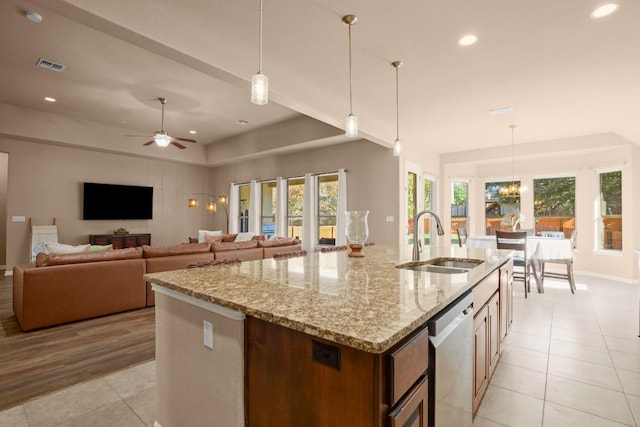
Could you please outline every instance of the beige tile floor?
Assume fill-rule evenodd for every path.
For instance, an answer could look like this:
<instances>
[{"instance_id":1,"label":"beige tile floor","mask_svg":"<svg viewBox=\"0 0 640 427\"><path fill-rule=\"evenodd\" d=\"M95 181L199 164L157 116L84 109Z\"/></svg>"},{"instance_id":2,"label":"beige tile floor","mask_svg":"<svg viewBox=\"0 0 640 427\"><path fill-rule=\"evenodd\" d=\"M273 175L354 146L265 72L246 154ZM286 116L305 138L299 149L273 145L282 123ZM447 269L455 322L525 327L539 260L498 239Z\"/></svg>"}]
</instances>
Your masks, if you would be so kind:
<instances>
[{"instance_id":1,"label":"beige tile floor","mask_svg":"<svg viewBox=\"0 0 640 427\"><path fill-rule=\"evenodd\" d=\"M578 426L640 426L640 339L638 335L638 286L584 276L577 278L578 292L572 296L565 281L546 280L546 294L531 293L528 299L524 300L521 283L516 284L514 300L514 325L505 342L502 356L474 422L475 427ZM154 391L155 362L145 364L45 396L0 413L0 426L67 426L116 427L153 426L155 410Z\"/></svg>"},{"instance_id":2,"label":"beige tile floor","mask_svg":"<svg viewBox=\"0 0 640 427\"><path fill-rule=\"evenodd\" d=\"M510 426L514 427L537 426L551 427L592 426L640 426L640 339L638 335L638 303L640 292L639 286L579 275L576 295L571 295L566 281L545 280L545 294L530 293L528 299L523 298L522 283L516 283L514 295L514 324L503 348L503 353L474 422L475 427Z\"/></svg>"}]
</instances>

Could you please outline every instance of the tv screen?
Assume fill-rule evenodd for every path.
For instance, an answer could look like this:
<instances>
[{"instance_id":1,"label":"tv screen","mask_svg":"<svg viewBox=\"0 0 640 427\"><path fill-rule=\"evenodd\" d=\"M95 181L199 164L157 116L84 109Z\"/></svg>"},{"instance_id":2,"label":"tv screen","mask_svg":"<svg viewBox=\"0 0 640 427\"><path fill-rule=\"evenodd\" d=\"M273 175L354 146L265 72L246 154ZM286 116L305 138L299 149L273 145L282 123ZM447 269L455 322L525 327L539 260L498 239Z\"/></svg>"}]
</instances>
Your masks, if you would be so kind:
<instances>
[{"instance_id":1,"label":"tv screen","mask_svg":"<svg viewBox=\"0 0 640 427\"><path fill-rule=\"evenodd\" d=\"M152 219L153 209L153 187L93 183L85 182L83 185L83 220L99 220Z\"/></svg>"}]
</instances>

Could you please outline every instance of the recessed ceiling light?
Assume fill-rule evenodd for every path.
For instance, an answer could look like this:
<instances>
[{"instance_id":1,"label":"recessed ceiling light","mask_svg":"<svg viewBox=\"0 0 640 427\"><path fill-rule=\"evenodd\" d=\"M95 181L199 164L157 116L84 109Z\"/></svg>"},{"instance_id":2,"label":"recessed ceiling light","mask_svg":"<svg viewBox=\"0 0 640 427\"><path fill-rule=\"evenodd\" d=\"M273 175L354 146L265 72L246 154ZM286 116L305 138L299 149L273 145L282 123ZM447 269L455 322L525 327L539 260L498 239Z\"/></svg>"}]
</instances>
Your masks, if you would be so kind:
<instances>
[{"instance_id":1,"label":"recessed ceiling light","mask_svg":"<svg viewBox=\"0 0 640 427\"><path fill-rule=\"evenodd\" d=\"M194 130L190 130L189 133L191 134L195 134L198 132Z\"/></svg>"},{"instance_id":2,"label":"recessed ceiling light","mask_svg":"<svg viewBox=\"0 0 640 427\"><path fill-rule=\"evenodd\" d=\"M241 125L247 125L249 122L245 120L238 120L235 122Z\"/></svg>"},{"instance_id":3,"label":"recessed ceiling light","mask_svg":"<svg viewBox=\"0 0 640 427\"><path fill-rule=\"evenodd\" d=\"M41 15L33 11L25 11L25 17L29 20L36 23L40 23L42 20L43 19Z\"/></svg>"},{"instance_id":4,"label":"recessed ceiling light","mask_svg":"<svg viewBox=\"0 0 640 427\"><path fill-rule=\"evenodd\" d=\"M619 5L614 3L610 3L601 6L596 9L591 13L591 17L594 18L601 18L609 15L613 13L618 9Z\"/></svg>"},{"instance_id":5,"label":"recessed ceiling light","mask_svg":"<svg viewBox=\"0 0 640 427\"><path fill-rule=\"evenodd\" d=\"M494 116L509 114L513 112L513 107L509 106L504 106L506 107L502 107L489 110L488 113L489 115Z\"/></svg>"},{"instance_id":6,"label":"recessed ceiling light","mask_svg":"<svg viewBox=\"0 0 640 427\"><path fill-rule=\"evenodd\" d=\"M44 100L48 102L56 102L56 99L52 97L44 97Z\"/></svg>"},{"instance_id":7,"label":"recessed ceiling light","mask_svg":"<svg viewBox=\"0 0 640 427\"><path fill-rule=\"evenodd\" d=\"M478 41L478 37L475 35L471 34L463 36L459 39L458 44L461 46L469 46L474 44Z\"/></svg>"}]
</instances>

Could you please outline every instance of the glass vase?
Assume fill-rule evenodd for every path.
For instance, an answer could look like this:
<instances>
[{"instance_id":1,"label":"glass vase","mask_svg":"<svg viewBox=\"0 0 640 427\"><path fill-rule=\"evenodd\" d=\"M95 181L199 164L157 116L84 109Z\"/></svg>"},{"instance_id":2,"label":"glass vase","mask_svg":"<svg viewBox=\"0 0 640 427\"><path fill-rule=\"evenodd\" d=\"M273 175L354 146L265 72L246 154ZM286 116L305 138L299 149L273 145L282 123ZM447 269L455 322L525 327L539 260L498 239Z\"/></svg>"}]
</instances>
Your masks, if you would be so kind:
<instances>
[{"instance_id":1,"label":"glass vase","mask_svg":"<svg viewBox=\"0 0 640 427\"><path fill-rule=\"evenodd\" d=\"M349 254L350 257L360 257L364 256L362 250L369 235L368 222L368 217L369 211L365 210L363 211L345 211L346 221L346 236L349 242L349 246L351 250Z\"/></svg>"}]
</instances>

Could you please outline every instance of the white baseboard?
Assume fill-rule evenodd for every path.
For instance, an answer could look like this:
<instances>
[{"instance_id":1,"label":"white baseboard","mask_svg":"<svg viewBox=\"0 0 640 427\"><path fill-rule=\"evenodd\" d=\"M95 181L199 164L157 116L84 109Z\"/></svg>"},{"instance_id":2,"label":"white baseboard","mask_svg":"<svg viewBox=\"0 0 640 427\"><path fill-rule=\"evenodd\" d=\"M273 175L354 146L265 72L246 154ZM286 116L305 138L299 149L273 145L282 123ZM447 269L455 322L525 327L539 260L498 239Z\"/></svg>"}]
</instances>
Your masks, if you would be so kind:
<instances>
[{"instance_id":1,"label":"white baseboard","mask_svg":"<svg viewBox=\"0 0 640 427\"><path fill-rule=\"evenodd\" d=\"M632 278L623 277L603 274L593 272L585 271L574 271L574 275L583 275L588 276L625 283L632 284L640 284L640 281Z\"/></svg>"}]
</instances>

